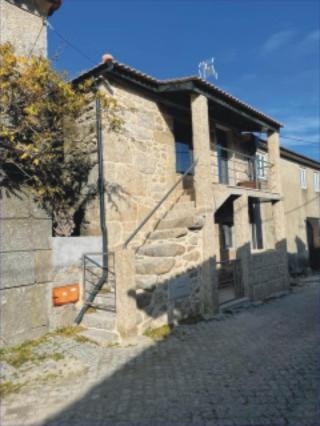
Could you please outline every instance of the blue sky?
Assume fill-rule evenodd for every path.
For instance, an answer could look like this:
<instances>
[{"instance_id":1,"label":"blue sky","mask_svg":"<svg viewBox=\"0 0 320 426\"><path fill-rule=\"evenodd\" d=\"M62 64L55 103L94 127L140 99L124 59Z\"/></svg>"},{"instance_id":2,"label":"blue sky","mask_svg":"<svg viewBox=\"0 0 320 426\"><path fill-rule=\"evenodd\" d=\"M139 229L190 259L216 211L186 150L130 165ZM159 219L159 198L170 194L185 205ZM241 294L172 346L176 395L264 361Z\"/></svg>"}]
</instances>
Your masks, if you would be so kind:
<instances>
[{"instance_id":1,"label":"blue sky","mask_svg":"<svg viewBox=\"0 0 320 426\"><path fill-rule=\"evenodd\" d=\"M184 0L117 1L101 0L64 0L63 7L49 20L55 30L49 30L49 55L52 59L59 51L55 66L68 72L74 76L100 62L103 53L110 53L118 60L160 79L172 78L197 74L199 62L213 56L219 76L217 81L210 77L212 82L237 97L277 119L285 125L281 135L308 141L303 142L282 138L282 145L319 160L320 159L320 1L274 0L222 0L218 1ZM58 33L86 54L87 58L75 51L59 37Z\"/></svg>"}]
</instances>

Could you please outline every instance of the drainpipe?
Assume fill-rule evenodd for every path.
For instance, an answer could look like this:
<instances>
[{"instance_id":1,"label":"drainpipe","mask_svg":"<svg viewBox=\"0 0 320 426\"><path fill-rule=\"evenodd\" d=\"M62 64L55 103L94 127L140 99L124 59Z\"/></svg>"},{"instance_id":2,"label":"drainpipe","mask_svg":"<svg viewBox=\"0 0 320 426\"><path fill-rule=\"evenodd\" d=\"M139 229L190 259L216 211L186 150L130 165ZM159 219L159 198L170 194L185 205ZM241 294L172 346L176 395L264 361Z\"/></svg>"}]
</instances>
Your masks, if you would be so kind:
<instances>
[{"instance_id":1,"label":"drainpipe","mask_svg":"<svg viewBox=\"0 0 320 426\"><path fill-rule=\"evenodd\" d=\"M93 290L88 297L76 318L74 323L78 324L81 322L86 311L90 306L106 281L108 277L108 255L107 251L108 247L108 236L106 224L106 215L104 191L104 174L103 151L102 123L101 108L101 101L98 95L98 89L99 82L104 78L100 77L95 81L96 105L96 124L97 146L98 168L98 184L99 200L100 226L102 238L102 275L94 286Z\"/></svg>"}]
</instances>

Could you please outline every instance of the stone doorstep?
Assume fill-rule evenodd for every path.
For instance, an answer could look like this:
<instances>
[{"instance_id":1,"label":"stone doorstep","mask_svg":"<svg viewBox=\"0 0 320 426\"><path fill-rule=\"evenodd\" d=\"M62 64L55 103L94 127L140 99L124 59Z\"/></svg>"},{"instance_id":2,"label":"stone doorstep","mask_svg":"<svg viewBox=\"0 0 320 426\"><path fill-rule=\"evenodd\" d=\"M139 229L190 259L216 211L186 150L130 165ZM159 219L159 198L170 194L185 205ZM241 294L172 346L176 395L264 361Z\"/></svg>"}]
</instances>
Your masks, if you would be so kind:
<instances>
[{"instance_id":1,"label":"stone doorstep","mask_svg":"<svg viewBox=\"0 0 320 426\"><path fill-rule=\"evenodd\" d=\"M242 297L242 298L236 299L222 303L219 308L221 309L219 310L223 312L226 310L232 309L236 307L238 307L250 302L248 297Z\"/></svg>"}]
</instances>

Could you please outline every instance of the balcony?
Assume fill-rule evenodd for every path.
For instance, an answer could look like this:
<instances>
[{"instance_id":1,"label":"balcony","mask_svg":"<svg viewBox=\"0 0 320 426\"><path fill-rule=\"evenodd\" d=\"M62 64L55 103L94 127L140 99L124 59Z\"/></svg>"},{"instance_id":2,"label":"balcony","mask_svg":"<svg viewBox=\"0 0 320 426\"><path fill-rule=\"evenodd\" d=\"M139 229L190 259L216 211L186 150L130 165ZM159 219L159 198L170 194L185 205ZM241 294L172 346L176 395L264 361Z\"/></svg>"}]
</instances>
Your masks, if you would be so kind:
<instances>
[{"instance_id":1,"label":"balcony","mask_svg":"<svg viewBox=\"0 0 320 426\"><path fill-rule=\"evenodd\" d=\"M216 145L212 160L214 171L214 183L235 187L246 188L252 190L258 190L268 192L270 191L269 180L270 170L272 166L271 162L266 161L263 154L249 155L223 147L220 145Z\"/></svg>"}]
</instances>

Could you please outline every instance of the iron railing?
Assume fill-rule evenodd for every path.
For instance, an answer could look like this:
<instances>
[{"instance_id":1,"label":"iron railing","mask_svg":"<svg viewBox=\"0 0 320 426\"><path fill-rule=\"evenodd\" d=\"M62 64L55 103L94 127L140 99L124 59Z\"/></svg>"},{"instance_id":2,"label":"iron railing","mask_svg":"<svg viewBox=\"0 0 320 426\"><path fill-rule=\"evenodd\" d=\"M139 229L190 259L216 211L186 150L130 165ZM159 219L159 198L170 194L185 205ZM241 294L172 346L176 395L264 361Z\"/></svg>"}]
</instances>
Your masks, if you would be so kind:
<instances>
[{"instance_id":1,"label":"iron railing","mask_svg":"<svg viewBox=\"0 0 320 426\"><path fill-rule=\"evenodd\" d=\"M229 301L240 298L244 296L244 290L242 278L241 259L231 259L229 260L216 262L216 266L218 279L218 290L231 289L232 291L230 299L224 301Z\"/></svg>"},{"instance_id":2,"label":"iron railing","mask_svg":"<svg viewBox=\"0 0 320 426\"><path fill-rule=\"evenodd\" d=\"M183 180L187 175L189 175L194 168L197 163L196 159L191 165L184 173L167 192L156 205L145 218L140 224L130 235L126 240L124 243L124 248L126 248L131 241L146 224L151 218L155 213L167 199L176 188Z\"/></svg>"},{"instance_id":3,"label":"iron railing","mask_svg":"<svg viewBox=\"0 0 320 426\"><path fill-rule=\"evenodd\" d=\"M268 190L269 186L268 181L269 171L272 166L270 162L266 161L262 156L253 155L248 155L216 144L217 162L215 165L215 176L219 183L228 185L248 187L254 189Z\"/></svg>"},{"instance_id":4,"label":"iron railing","mask_svg":"<svg viewBox=\"0 0 320 426\"><path fill-rule=\"evenodd\" d=\"M116 280L114 264L114 252L103 253L86 253L83 257L83 287L85 304L89 307L92 307L103 310L111 311L115 312L115 302ZM108 271L107 280L102 287L96 286L102 271ZM107 256L108 262L108 267L103 267L103 256Z\"/></svg>"}]
</instances>

